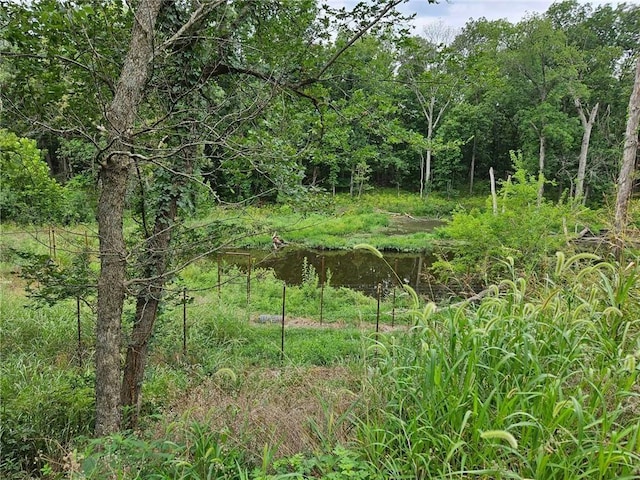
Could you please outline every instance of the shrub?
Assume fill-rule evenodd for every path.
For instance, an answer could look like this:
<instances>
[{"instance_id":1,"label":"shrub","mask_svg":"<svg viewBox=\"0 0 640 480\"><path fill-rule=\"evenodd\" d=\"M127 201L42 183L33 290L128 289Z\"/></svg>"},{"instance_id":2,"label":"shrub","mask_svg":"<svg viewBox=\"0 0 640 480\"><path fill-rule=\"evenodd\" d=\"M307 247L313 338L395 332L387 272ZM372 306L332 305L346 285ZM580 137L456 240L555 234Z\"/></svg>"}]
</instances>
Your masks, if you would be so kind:
<instances>
[{"instance_id":1,"label":"shrub","mask_svg":"<svg viewBox=\"0 0 640 480\"><path fill-rule=\"evenodd\" d=\"M36 146L36 142L32 140L18 137L14 134L0 128L0 169L3 178L0 187L0 218L21 223L40 223L53 222L61 218L64 195L62 186L49 176L49 169Z\"/></svg>"},{"instance_id":2,"label":"shrub","mask_svg":"<svg viewBox=\"0 0 640 480\"><path fill-rule=\"evenodd\" d=\"M82 174L74 177L64 185L65 212L62 220L66 223L91 222L95 221L97 209L97 191L95 179L88 175Z\"/></svg>"},{"instance_id":3,"label":"shrub","mask_svg":"<svg viewBox=\"0 0 640 480\"><path fill-rule=\"evenodd\" d=\"M485 209L457 210L449 224L438 231L439 235L452 241L447 250L433 266L435 273L444 278L456 277L463 282L474 283L480 280L490 283L507 273L507 264L497 260L510 257L514 266L528 274L544 272L548 267L549 258L559 249L565 249L569 239L565 232L566 226L577 224L582 213L582 207L561 200L555 204L545 200L537 202L538 179L530 177L522 165L522 157L514 155L515 173L512 180L504 182L499 192L497 212L493 213L492 200L488 197Z\"/></svg>"}]
</instances>

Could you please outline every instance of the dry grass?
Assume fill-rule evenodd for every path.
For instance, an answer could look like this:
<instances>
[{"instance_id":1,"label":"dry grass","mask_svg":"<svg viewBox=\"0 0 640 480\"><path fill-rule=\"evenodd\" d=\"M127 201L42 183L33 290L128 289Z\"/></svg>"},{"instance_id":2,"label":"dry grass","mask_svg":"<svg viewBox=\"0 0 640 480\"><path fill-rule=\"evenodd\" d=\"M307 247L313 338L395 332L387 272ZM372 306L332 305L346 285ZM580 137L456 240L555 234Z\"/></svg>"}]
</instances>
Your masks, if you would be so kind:
<instances>
[{"instance_id":1,"label":"dry grass","mask_svg":"<svg viewBox=\"0 0 640 480\"><path fill-rule=\"evenodd\" d=\"M285 328L295 327L302 328L327 329L335 329L342 330L352 328L357 328L364 332L370 332L375 331L375 323L365 322L358 323L343 321L333 321L320 323L319 320L300 317L291 317L285 316ZM393 326L380 322L379 327L379 332L402 331L409 330L410 326L400 323ZM261 322L256 319L252 321L256 325L280 325L276 322Z\"/></svg>"},{"instance_id":2,"label":"dry grass","mask_svg":"<svg viewBox=\"0 0 640 480\"><path fill-rule=\"evenodd\" d=\"M215 431L226 431L231 440L259 459L266 444L277 448L276 457L283 457L302 452L315 452L325 441L346 443L350 440L351 428L348 413L359 404L359 384L356 374L346 367L288 367L281 369L260 369L246 372L237 378L224 374L211 377L197 387L177 398L167 412L166 419L170 422L186 422L195 421L209 425Z\"/></svg>"}]
</instances>

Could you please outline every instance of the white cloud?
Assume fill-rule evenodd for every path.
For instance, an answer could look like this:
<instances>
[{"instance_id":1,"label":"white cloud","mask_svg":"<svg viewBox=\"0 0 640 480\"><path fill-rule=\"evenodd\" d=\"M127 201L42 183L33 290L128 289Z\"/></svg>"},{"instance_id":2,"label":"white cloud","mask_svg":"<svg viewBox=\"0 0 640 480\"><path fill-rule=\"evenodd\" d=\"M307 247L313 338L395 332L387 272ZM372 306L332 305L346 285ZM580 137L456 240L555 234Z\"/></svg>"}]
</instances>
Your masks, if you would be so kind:
<instances>
[{"instance_id":1,"label":"white cloud","mask_svg":"<svg viewBox=\"0 0 640 480\"><path fill-rule=\"evenodd\" d=\"M434 24L442 24L460 31L470 19L478 19L483 17L489 20L505 19L515 24L529 14L542 14L555 2L551 0L442 0L437 4L431 4L426 0L410 0L398 8L404 13L415 13L416 17L413 23L416 34L422 34L424 28ZM596 0L589 1L579 0L581 4L589 3L594 6L605 4L617 4L622 2L617 0L610 1Z\"/></svg>"}]
</instances>

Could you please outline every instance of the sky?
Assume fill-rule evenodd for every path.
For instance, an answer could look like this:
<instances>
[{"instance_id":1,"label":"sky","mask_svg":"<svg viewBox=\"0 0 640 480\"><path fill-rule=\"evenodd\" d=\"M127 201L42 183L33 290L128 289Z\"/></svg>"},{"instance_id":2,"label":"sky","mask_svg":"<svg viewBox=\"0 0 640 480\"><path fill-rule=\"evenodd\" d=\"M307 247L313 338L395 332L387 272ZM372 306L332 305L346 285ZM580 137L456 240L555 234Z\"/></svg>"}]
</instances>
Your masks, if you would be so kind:
<instances>
[{"instance_id":1,"label":"sky","mask_svg":"<svg viewBox=\"0 0 640 480\"><path fill-rule=\"evenodd\" d=\"M416 13L417 15L414 21L414 34L422 34L426 26L432 24L448 26L459 32L470 18L477 19L483 17L489 20L506 19L515 24L529 13L544 13L554 1L550 0L440 0L438 4L431 4L426 0L410 0L398 8L404 13ZM593 6L609 3L615 5L622 2L618 0L578 0L582 4L589 3ZM330 0L327 2L335 6L338 5L353 6L357 0ZM632 4L640 1L640 0L626 0Z\"/></svg>"},{"instance_id":2,"label":"sky","mask_svg":"<svg viewBox=\"0 0 640 480\"><path fill-rule=\"evenodd\" d=\"M476 19L483 17L492 20L504 18L515 24L529 13L543 13L555 2L551 0L442 0L437 4L429 4L427 0L410 0L399 9L405 13L417 13L414 23L416 29L415 33L420 34L428 24L440 23L458 30L462 28L470 18ZM589 1L578 1L583 4L589 3L593 6L609 3L615 5L622 2L613 0L605 1L593 0ZM627 3L634 3L640 0L627 0Z\"/></svg>"}]
</instances>

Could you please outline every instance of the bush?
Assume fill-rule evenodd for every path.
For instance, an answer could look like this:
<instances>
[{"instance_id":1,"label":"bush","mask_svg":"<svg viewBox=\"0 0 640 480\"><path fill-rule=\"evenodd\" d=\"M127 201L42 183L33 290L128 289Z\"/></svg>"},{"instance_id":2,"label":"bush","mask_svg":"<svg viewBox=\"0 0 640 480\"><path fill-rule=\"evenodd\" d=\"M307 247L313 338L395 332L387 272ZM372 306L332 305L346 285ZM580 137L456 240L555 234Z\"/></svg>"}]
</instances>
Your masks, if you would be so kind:
<instances>
[{"instance_id":1,"label":"bush","mask_svg":"<svg viewBox=\"0 0 640 480\"><path fill-rule=\"evenodd\" d=\"M66 223L92 222L95 221L97 212L97 202L98 198L97 194L96 181L89 175L82 174L74 177L65 184L64 188L65 212L62 220Z\"/></svg>"},{"instance_id":2,"label":"bush","mask_svg":"<svg viewBox=\"0 0 640 480\"><path fill-rule=\"evenodd\" d=\"M2 459L0 463L0 474L8 476L20 472L33 472L42 467L46 459L59 458L69 442L78 435L88 435L93 431L94 417L94 394L93 389L94 379L91 373L73 371L46 364L25 356L13 357L2 366L0 385L0 392L2 399L0 433L0 448L2 452Z\"/></svg>"},{"instance_id":3,"label":"bush","mask_svg":"<svg viewBox=\"0 0 640 480\"><path fill-rule=\"evenodd\" d=\"M64 196L63 187L50 177L48 167L42 158L40 150L37 149L35 141L24 138L20 138L4 129L0 129L0 169L3 178L0 188L0 218L21 223L39 223L54 222L60 219L62 215Z\"/></svg>"},{"instance_id":4,"label":"bush","mask_svg":"<svg viewBox=\"0 0 640 480\"><path fill-rule=\"evenodd\" d=\"M473 284L481 279L490 284L508 271L510 265L497 259L512 258L511 263L526 274L543 273L548 267L549 258L558 250L565 249L568 238L564 231L566 226L578 224L583 208L574 204L560 201L556 204L545 200L538 204L537 195L539 180L528 175L522 164L522 158L514 156L516 171L512 179L504 182L499 192L497 212L493 212L491 197L487 198L484 210L474 208L469 211L462 209L456 211L448 225L440 229L438 234L446 239L452 240L446 255L441 255L439 261L434 264L434 270L440 277L447 278L454 277Z\"/></svg>"}]
</instances>

